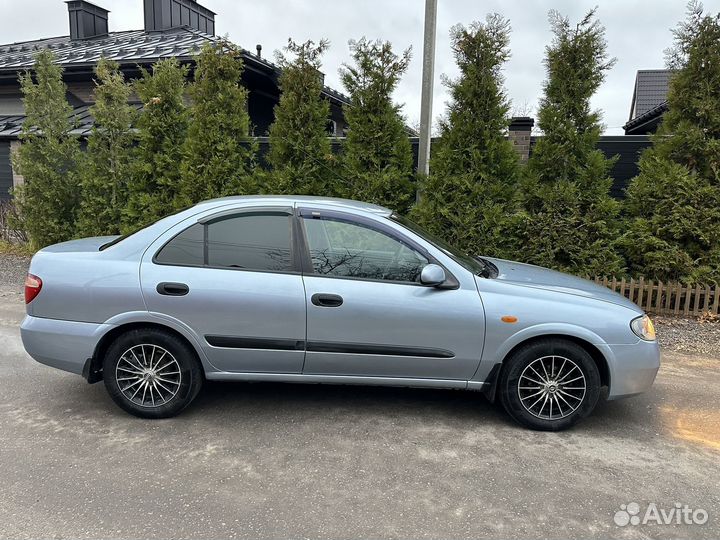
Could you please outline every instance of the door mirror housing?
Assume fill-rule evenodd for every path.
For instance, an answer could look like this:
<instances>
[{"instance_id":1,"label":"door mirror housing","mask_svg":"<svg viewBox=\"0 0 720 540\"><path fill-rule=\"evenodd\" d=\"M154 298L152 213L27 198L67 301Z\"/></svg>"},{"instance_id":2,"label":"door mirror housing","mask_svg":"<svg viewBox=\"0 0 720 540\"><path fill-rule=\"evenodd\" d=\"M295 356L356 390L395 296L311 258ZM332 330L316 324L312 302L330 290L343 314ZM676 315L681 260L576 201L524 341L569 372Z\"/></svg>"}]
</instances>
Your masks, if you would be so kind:
<instances>
[{"instance_id":1,"label":"door mirror housing","mask_svg":"<svg viewBox=\"0 0 720 540\"><path fill-rule=\"evenodd\" d=\"M444 269L440 266L436 264L428 264L422 269L420 279L421 284L430 287L437 287L445 283L446 279L446 275Z\"/></svg>"}]
</instances>

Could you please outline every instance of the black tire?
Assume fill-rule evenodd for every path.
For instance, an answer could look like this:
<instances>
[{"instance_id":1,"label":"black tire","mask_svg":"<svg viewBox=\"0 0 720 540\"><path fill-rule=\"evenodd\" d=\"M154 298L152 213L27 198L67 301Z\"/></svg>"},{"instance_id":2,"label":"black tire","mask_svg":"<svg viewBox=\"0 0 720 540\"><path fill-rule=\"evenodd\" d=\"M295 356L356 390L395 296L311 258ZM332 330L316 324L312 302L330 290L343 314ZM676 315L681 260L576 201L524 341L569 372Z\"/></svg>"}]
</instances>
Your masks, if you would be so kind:
<instances>
[{"instance_id":1,"label":"black tire","mask_svg":"<svg viewBox=\"0 0 720 540\"><path fill-rule=\"evenodd\" d=\"M551 431L560 431L568 428L587 416L594 410L600 395L601 382L599 372L594 360L584 348L571 341L555 338L547 338L530 343L518 349L504 362L500 376L499 387L500 399L504 407L511 417L519 423L534 430ZM544 362L546 369L553 370L547 365L552 362L562 363L563 358L569 360L561 375L558 371L546 378L551 383L545 386L537 385L541 393L535 394L534 384L524 374L540 382L546 380L532 372L533 367L542 372L543 365L536 362ZM541 405L532 406L536 395L540 397L553 396L556 403L555 418L552 418L553 397L548 405L541 401ZM570 381L580 376L577 370L583 373L579 381L571 384L585 385L584 391L570 389L566 383L554 384L560 380ZM567 369L573 369L573 374L567 375ZM523 387L519 385L523 375ZM567 394L575 395L574 399ZM558 403L561 412L557 411ZM553 364L554 369L560 369ZM525 396L521 400L521 393Z\"/></svg>"},{"instance_id":2,"label":"black tire","mask_svg":"<svg viewBox=\"0 0 720 540\"><path fill-rule=\"evenodd\" d=\"M131 330L117 337L108 349L103 360L103 378L105 386L110 396L117 405L127 412L140 418L153 419L167 418L177 415L195 399L203 384L203 374L201 365L194 350L171 332L154 328L144 328ZM153 364L152 352L157 350L158 359L162 353L161 349L165 350L164 360L153 363L158 369L168 361L175 361L177 365L173 364L160 374L168 378L159 378L155 384L165 381L163 387L171 391L161 391L159 386L152 385L160 395L156 401L151 391L152 402L149 398L143 398L143 404L138 403L141 397L135 396L131 399L133 389L122 392L130 384L138 382L133 378L128 382L118 380L126 376L140 378L144 376L139 375L149 364ZM143 350L151 357L148 363L137 360ZM136 354L134 358L131 353L125 357L130 359L134 366L129 366L122 356L132 349ZM140 387L144 389L145 383L140 381ZM131 367L136 370L123 373ZM136 349L142 344L145 349ZM163 393L166 400L161 400ZM121 384L126 386L121 390Z\"/></svg>"}]
</instances>

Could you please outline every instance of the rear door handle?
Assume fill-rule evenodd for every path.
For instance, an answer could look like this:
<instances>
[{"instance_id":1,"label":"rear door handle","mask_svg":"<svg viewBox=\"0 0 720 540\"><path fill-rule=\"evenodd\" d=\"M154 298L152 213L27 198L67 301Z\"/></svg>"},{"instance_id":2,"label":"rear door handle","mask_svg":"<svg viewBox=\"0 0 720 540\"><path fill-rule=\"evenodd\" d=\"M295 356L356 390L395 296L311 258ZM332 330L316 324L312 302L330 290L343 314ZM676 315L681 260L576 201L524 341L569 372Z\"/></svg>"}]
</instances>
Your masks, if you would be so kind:
<instances>
[{"instance_id":1,"label":"rear door handle","mask_svg":"<svg viewBox=\"0 0 720 540\"><path fill-rule=\"evenodd\" d=\"M343 299L340 295L319 293L318 294L314 294L311 298L312 303L317 306L322 307L340 307L343 303Z\"/></svg>"},{"instance_id":2,"label":"rear door handle","mask_svg":"<svg viewBox=\"0 0 720 540\"><path fill-rule=\"evenodd\" d=\"M169 296L186 296L189 292L189 286L183 283L162 282L158 284L156 289L159 294Z\"/></svg>"}]
</instances>

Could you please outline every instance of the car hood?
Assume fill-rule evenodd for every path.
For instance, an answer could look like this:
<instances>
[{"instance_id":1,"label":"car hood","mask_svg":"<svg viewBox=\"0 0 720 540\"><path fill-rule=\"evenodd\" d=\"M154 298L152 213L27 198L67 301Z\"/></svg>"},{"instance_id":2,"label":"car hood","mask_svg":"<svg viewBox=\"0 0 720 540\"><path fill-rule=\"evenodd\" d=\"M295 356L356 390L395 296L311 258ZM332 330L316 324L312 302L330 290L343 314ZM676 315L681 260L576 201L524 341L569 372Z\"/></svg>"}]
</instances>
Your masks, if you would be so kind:
<instances>
[{"instance_id":1,"label":"car hood","mask_svg":"<svg viewBox=\"0 0 720 540\"><path fill-rule=\"evenodd\" d=\"M40 251L44 253L58 253L81 252L98 252L101 246L117 238L117 236L104 236L100 237L92 237L68 241L45 247Z\"/></svg>"},{"instance_id":2,"label":"car hood","mask_svg":"<svg viewBox=\"0 0 720 540\"><path fill-rule=\"evenodd\" d=\"M589 298L612 303L632 309L638 313L642 313L641 309L634 303L625 297L591 281L567 274L541 267L512 261L490 258L485 258L498 268L497 280L512 283L518 285L546 290Z\"/></svg>"}]
</instances>

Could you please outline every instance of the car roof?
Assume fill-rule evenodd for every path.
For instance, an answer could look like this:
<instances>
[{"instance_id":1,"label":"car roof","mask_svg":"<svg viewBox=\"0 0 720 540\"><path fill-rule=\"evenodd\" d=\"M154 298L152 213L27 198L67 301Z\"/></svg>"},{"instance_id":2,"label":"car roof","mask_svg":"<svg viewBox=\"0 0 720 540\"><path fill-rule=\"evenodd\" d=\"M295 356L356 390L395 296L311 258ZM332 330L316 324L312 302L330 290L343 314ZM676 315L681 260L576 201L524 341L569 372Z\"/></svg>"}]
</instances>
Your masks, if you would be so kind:
<instances>
[{"instance_id":1,"label":"car roof","mask_svg":"<svg viewBox=\"0 0 720 540\"><path fill-rule=\"evenodd\" d=\"M312 205L342 209L360 211L379 215L388 216L394 212L389 209L375 204L346 199L316 196L272 195L250 195L248 196L233 196L213 199L201 202L197 206L206 208L221 207L234 202L242 203L246 202L260 205L264 203L281 204L287 204L291 206L304 205Z\"/></svg>"}]
</instances>

